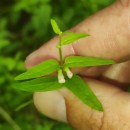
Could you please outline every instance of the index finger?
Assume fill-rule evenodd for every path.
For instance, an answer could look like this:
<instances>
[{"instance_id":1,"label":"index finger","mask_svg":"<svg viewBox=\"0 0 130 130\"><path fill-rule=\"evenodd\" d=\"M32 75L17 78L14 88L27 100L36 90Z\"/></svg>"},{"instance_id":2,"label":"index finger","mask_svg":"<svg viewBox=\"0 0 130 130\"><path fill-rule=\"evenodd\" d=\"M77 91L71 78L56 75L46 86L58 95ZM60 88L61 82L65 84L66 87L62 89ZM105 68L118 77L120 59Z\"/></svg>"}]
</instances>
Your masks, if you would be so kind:
<instances>
[{"instance_id":1,"label":"index finger","mask_svg":"<svg viewBox=\"0 0 130 130\"><path fill-rule=\"evenodd\" d=\"M130 36L129 27L128 29L130 21L128 18L129 18L129 10L122 8L120 4L118 3L114 3L114 4L107 8L101 11L87 19L72 29L72 31L76 32L80 32L89 33L91 36L80 40L76 42L71 45L65 46L61 49L63 49L63 57L66 57L70 55L74 55L91 56L109 59L112 59L118 62L127 61L130 57L130 42L129 44L130 39L129 34ZM55 59L59 60L59 56L57 48L55 47L58 43L58 39L59 38L55 37L37 50L33 53L27 58L26 63L27 68L28 68L37 64L44 60L52 58Z\"/></svg>"}]
</instances>

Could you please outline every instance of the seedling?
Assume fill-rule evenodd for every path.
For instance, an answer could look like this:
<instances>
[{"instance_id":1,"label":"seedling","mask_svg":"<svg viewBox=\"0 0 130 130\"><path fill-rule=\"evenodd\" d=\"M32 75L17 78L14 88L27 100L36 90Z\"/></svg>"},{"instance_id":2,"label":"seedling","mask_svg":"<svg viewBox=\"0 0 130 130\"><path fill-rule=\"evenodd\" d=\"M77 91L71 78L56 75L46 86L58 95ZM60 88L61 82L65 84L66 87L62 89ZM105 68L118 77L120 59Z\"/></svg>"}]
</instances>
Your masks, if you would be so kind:
<instances>
[{"instance_id":1,"label":"seedling","mask_svg":"<svg viewBox=\"0 0 130 130\"><path fill-rule=\"evenodd\" d=\"M47 60L28 70L24 73L16 77L15 80L18 80L22 82L15 83L14 88L30 92L34 92L39 91L37 92L44 91L49 91L63 88L64 86L68 89L75 95L84 103L94 109L101 111L103 111L103 109L102 105L95 95L89 87L78 75L74 74L71 72L71 68L80 67L93 66L97 66L113 64L116 63L112 60L92 57L78 56L71 56L67 57L63 62L62 50L62 46L70 44L82 38L89 36L90 35L82 33L66 32L62 32L55 21L56 20L51 19L51 24L54 31L58 36L59 34L59 42L57 46L56 46L59 51L60 62L57 61L52 59L48 60ZM50 75L50 74L57 71L59 75L53 76Z\"/></svg>"}]
</instances>

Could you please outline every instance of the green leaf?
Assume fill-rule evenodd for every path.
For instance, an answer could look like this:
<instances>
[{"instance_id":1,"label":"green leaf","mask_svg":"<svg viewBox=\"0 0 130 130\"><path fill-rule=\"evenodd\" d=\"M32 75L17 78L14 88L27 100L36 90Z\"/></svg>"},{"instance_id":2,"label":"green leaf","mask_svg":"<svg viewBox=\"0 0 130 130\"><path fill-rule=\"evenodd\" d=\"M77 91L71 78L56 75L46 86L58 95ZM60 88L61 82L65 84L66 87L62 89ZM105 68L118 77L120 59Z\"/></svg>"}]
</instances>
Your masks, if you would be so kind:
<instances>
[{"instance_id":1,"label":"green leaf","mask_svg":"<svg viewBox=\"0 0 130 130\"><path fill-rule=\"evenodd\" d=\"M96 66L105 65L114 64L115 62L116 61L101 58L92 57L78 56L69 56L71 57L67 57L65 60L65 64L64 65L68 67L79 67L92 66Z\"/></svg>"},{"instance_id":2,"label":"green leaf","mask_svg":"<svg viewBox=\"0 0 130 130\"><path fill-rule=\"evenodd\" d=\"M13 88L20 90L31 92L35 92L38 91L36 92L45 91L49 91L61 88L63 85L63 84L58 83L58 81L57 76L51 76L47 77L44 77L31 80L17 83L16 82L13 86Z\"/></svg>"},{"instance_id":3,"label":"green leaf","mask_svg":"<svg viewBox=\"0 0 130 130\"><path fill-rule=\"evenodd\" d=\"M26 72L21 74L14 79L17 80L23 80L35 78L43 76L54 72L58 70L59 68L58 62L55 60L48 60L46 61L45 61L30 69Z\"/></svg>"},{"instance_id":4,"label":"green leaf","mask_svg":"<svg viewBox=\"0 0 130 130\"><path fill-rule=\"evenodd\" d=\"M33 103L33 100L30 100L18 106L15 110L15 111L19 111L20 110Z\"/></svg>"},{"instance_id":5,"label":"green leaf","mask_svg":"<svg viewBox=\"0 0 130 130\"><path fill-rule=\"evenodd\" d=\"M68 35L63 37L61 43L62 41L62 45L65 45L70 44L80 39L81 38L85 38L83 37L89 36L89 34L81 33L76 33L70 32L72 33L68 32L67 34Z\"/></svg>"},{"instance_id":6,"label":"green leaf","mask_svg":"<svg viewBox=\"0 0 130 130\"><path fill-rule=\"evenodd\" d=\"M71 92L79 98L82 102L86 104L92 108L97 109L95 110L103 111L103 108L101 103L100 102L89 87L79 76L75 75L70 79L67 79L65 85Z\"/></svg>"},{"instance_id":7,"label":"green leaf","mask_svg":"<svg viewBox=\"0 0 130 130\"><path fill-rule=\"evenodd\" d=\"M51 19L51 24L53 29L55 33L60 35L61 33L62 35L62 32L59 28L55 20L53 19Z\"/></svg>"}]
</instances>

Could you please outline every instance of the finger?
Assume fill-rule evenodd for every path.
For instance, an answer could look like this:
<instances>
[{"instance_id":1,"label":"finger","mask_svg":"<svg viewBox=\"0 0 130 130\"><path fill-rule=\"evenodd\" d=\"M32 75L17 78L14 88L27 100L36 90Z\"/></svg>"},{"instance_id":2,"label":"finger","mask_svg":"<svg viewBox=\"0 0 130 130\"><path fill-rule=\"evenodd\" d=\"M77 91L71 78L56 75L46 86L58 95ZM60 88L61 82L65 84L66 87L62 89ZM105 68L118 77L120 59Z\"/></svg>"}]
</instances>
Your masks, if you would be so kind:
<instances>
[{"instance_id":1,"label":"finger","mask_svg":"<svg viewBox=\"0 0 130 130\"><path fill-rule=\"evenodd\" d=\"M66 115L66 110L64 98L58 91L50 91L48 92L38 92L34 93L34 103L36 107L39 111L40 112L45 115L53 119L60 121L67 122Z\"/></svg>"},{"instance_id":2,"label":"finger","mask_svg":"<svg viewBox=\"0 0 130 130\"><path fill-rule=\"evenodd\" d=\"M130 34L129 29L129 22L130 24L129 15L129 11L126 9L122 8L122 6L117 2L111 6L101 11L87 19L83 22L71 30L75 32L80 32L89 33L91 36L87 38L84 38L76 42L71 45L63 47L63 57L66 57L70 55L75 55L90 56L106 58L111 59L118 61L124 61L130 58L130 42L129 44L130 39L129 34ZM54 47L56 46L58 42L58 38L54 38L48 42L36 51L29 56L26 61L26 66L29 67L33 66L38 63L44 60L51 58L58 59L59 55L57 49Z\"/></svg>"},{"instance_id":3,"label":"finger","mask_svg":"<svg viewBox=\"0 0 130 130\"><path fill-rule=\"evenodd\" d=\"M130 61L126 61L128 62L124 62L119 64L112 65L108 70L103 73L103 78L104 80L107 79L105 80L110 79L112 81L113 81L123 84L129 84L130 82Z\"/></svg>"},{"instance_id":4,"label":"finger","mask_svg":"<svg viewBox=\"0 0 130 130\"><path fill-rule=\"evenodd\" d=\"M130 1L128 0L118 0L122 5L122 6L126 8L130 8Z\"/></svg>"},{"instance_id":5,"label":"finger","mask_svg":"<svg viewBox=\"0 0 130 130\"><path fill-rule=\"evenodd\" d=\"M91 78L97 78L101 76L103 72L104 73L110 66L100 66L98 67L86 67L82 70L81 71L79 74L82 76L85 76Z\"/></svg>"},{"instance_id":6,"label":"finger","mask_svg":"<svg viewBox=\"0 0 130 130\"><path fill-rule=\"evenodd\" d=\"M117 85L118 85L124 88L125 86L127 89L128 85L129 83L130 85L130 61L127 61L125 62L120 63L107 67L108 66L102 67L103 66L99 67L92 67L80 72L80 75L83 76L94 78L97 78L103 81Z\"/></svg>"},{"instance_id":7,"label":"finger","mask_svg":"<svg viewBox=\"0 0 130 130\"><path fill-rule=\"evenodd\" d=\"M25 62L26 67L29 68L41 62L42 61L49 59L54 59L59 60L59 52L57 48L56 47L57 43L58 45L58 37L56 37L52 39L37 50L27 57L26 61ZM70 45L66 45L68 46L64 46L62 47L63 57L66 57L70 55L74 55L75 54L72 46Z\"/></svg>"},{"instance_id":8,"label":"finger","mask_svg":"<svg viewBox=\"0 0 130 130\"><path fill-rule=\"evenodd\" d=\"M87 82L98 98L102 103L104 110L104 112L99 112L95 110L92 109L84 104L76 97L70 92L68 90L64 89L62 91L62 96L57 92L56 91L50 92L35 93L34 98L34 102L38 110L48 116L54 119L55 119L66 122L66 113L67 115L67 119L70 124L77 130L88 130L92 129L96 130L100 129L105 130L110 130L108 129L115 130L128 130L130 127L130 125L128 121L130 120L130 110L129 112L130 106L130 96L128 93L121 91L118 87L114 86L101 82L95 80L85 79L86 83ZM65 107L63 96L65 99L66 105Z\"/></svg>"},{"instance_id":9,"label":"finger","mask_svg":"<svg viewBox=\"0 0 130 130\"><path fill-rule=\"evenodd\" d=\"M65 98L66 104L66 110L68 122L72 125L74 129L79 130L100 130L98 129L105 130L126 130L130 129L130 125L128 121L130 120L130 110L129 112L130 106L130 95L122 91L118 88L114 86L104 83L94 80L86 80L85 78L85 80L89 85L103 105L104 111L102 112L97 111L92 109L84 104L76 97L70 92L67 90L62 91L63 94Z\"/></svg>"}]
</instances>

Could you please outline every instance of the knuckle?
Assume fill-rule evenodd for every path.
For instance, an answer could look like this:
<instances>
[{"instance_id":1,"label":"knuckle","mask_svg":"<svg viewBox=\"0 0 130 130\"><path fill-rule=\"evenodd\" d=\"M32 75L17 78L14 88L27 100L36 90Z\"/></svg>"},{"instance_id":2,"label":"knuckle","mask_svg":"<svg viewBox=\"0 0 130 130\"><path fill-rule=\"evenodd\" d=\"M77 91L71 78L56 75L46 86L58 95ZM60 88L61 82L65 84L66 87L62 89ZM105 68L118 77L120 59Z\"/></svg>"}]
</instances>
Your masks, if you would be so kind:
<instances>
[{"instance_id":1,"label":"knuckle","mask_svg":"<svg viewBox=\"0 0 130 130\"><path fill-rule=\"evenodd\" d=\"M100 130L102 124L104 119L101 117L103 117L103 113L93 110L89 107L84 104L76 98L73 96L66 98L66 102L67 116L68 121L74 129L79 130ZM67 98L68 98L70 99L67 100Z\"/></svg>"},{"instance_id":2,"label":"knuckle","mask_svg":"<svg viewBox=\"0 0 130 130\"><path fill-rule=\"evenodd\" d=\"M130 7L130 0L119 0L120 3L122 7Z\"/></svg>"}]
</instances>

